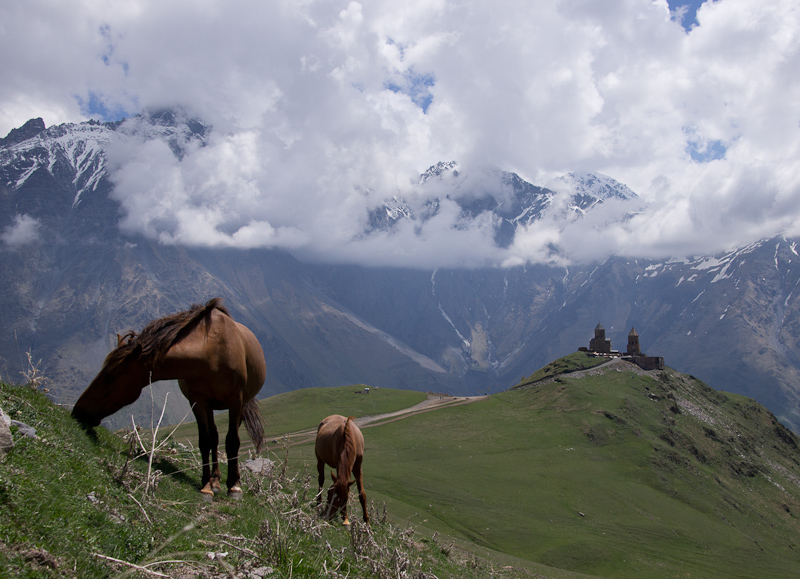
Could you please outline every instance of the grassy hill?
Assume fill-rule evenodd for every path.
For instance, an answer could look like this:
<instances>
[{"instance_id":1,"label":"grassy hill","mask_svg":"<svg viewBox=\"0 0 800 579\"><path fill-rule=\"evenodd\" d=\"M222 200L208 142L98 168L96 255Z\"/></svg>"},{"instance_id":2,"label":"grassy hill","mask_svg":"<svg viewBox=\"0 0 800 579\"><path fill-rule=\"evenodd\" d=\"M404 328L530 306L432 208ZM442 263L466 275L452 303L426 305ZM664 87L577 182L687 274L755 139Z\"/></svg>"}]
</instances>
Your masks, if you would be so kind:
<instances>
[{"instance_id":1,"label":"grassy hill","mask_svg":"<svg viewBox=\"0 0 800 579\"><path fill-rule=\"evenodd\" d=\"M282 435L312 428L328 413L370 417L415 405L424 394L383 389L356 396L357 387L300 390L262 401L273 458L279 462L279 472L265 481L248 475L244 500L238 504L222 497L207 505L198 501L199 472L196 456L173 444L158 454L159 484L151 494L142 494L148 465L144 459L128 461L128 442L99 428L93 438L30 388L1 387L0 406L41 428L39 442L16 437L17 445L0 466L0 543L5 576L34 576L37 548L47 553L42 568L49 576L102 577L126 570L98 554L140 565L178 559L212 577L248 572L262 563L276 569L270 577L495 577L795 577L800 559L800 457L798 438L750 398L714 391L696 379L672 371L644 372L622 361L596 368L580 353L549 365L511 390L461 405L450 405L395 420L365 424L365 481L374 519L372 539L356 524L351 532L318 521L309 502L317 490L313 442L286 445ZM194 425L183 425L175 441L192 440ZM169 574L176 566L164 563L151 568ZM222 560L209 560L207 553L229 552ZM47 567L48 556L58 564L57 570Z\"/></svg>"},{"instance_id":2,"label":"grassy hill","mask_svg":"<svg viewBox=\"0 0 800 579\"><path fill-rule=\"evenodd\" d=\"M622 363L584 375L547 373L547 379L489 397L485 400L363 429L366 438L365 479L370 497L388 501L391 511L423 531L452 535L466 543L554 567L605 577L667 577L682 576L725 577L795 577L800 559L800 456L797 438L762 407L750 399L712 390L699 381L672 371L645 373L634 366ZM313 468L313 447L309 445L292 450L292 460Z\"/></svg>"},{"instance_id":3,"label":"grassy hill","mask_svg":"<svg viewBox=\"0 0 800 579\"><path fill-rule=\"evenodd\" d=\"M512 579L533 576L523 568L492 571L494 563L440 541L417 534L412 528L391 522L379 503L374 504L371 531L355 520L350 532L338 523L326 523L316 515L314 497L316 489L309 476L292 477L279 465L269 477L243 471L244 496L240 502L218 495L211 504L201 500L199 490L200 474L196 452L188 452L159 432L158 443L165 442L150 466L150 456L139 456L138 443L131 431L114 434L102 428L86 431L73 421L66 410L52 405L44 394L28 387L0 384L0 407L13 418L36 428L37 438L28 438L12 425L14 447L0 461L0 578L59 578L144 577L202 578L377 577L383 578L480 577L494 576ZM140 431L146 450L152 449L150 433Z\"/></svg>"},{"instance_id":4,"label":"grassy hill","mask_svg":"<svg viewBox=\"0 0 800 579\"><path fill-rule=\"evenodd\" d=\"M539 369L530 376L522 380L515 388L522 388L540 381L557 376L589 369L600 365L608 361L607 358L591 356L579 351L556 360Z\"/></svg>"}]
</instances>

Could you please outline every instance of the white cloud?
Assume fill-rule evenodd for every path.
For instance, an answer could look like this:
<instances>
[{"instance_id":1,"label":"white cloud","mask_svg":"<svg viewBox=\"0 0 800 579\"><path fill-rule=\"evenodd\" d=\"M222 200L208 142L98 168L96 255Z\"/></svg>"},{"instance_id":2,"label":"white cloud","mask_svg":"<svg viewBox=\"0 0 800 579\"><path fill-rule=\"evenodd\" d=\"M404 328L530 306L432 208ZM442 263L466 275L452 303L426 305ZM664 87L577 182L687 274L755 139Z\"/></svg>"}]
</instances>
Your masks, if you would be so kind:
<instances>
[{"instance_id":1,"label":"white cloud","mask_svg":"<svg viewBox=\"0 0 800 579\"><path fill-rule=\"evenodd\" d=\"M13 247L25 245L38 241L39 235L40 222L36 219L25 214L19 214L15 216L13 224L6 227L0 235L0 240L8 246Z\"/></svg>"},{"instance_id":2,"label":"white cloud","mask_svg":"<svg viewBox=\"0 0 800 579\"><path fill-rule=\"evenodd\" d=\"M125 226L173 243L284 246L309 256L402 264L516 263L550 257L552 244L560 244L571 257L594 256L598 247L652 254L700 253L792 229L800 206L800 9L793 0L720 0L703 4L696 14L699 24L687 34L662 0L613 2L496 0L376 1L320 0L171 2L82 0L65 7L42 0L2 4L0 49L16 58L4 60L0 88L0 134L39 115L49 124L81 120L93 112L137 111L146 106L182 105L215 126L207 147L192 149L178 162L161 143L122 142L112 154L118 197L128 210ZM651 203L647 212L618 225L544 224L521 235L508 251L493 246L486 222L459 223L450 212L424 225L366 238L361 235L369 207L394 194L423 201L434 189L413 187L413 178L435 162L457 159L474 184L482 166L514 171L537 185L568 171L600 171L625 183Z\"/></svg>"}]
</instances>

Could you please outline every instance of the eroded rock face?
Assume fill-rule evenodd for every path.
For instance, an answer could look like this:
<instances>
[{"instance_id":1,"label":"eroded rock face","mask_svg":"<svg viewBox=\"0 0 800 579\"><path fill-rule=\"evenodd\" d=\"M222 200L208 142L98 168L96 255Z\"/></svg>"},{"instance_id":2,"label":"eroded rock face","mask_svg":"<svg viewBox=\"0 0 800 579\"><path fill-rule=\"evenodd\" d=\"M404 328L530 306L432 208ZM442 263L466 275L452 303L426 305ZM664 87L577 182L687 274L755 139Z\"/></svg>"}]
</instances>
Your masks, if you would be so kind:
<instances>
[{"instance_id":1,"label":"eroded rock face","mask_svg":"<svg viewBox=\"0 0 800 579\"><path fill-rule=\"evenodd\" d=\"M24 141L34 137L46 129L45 124L42 118L36 118L28 121L22 127L18 128L12 129L5 138L0 139L0 146L13 145Z\"/></svg>"}]
</instances>

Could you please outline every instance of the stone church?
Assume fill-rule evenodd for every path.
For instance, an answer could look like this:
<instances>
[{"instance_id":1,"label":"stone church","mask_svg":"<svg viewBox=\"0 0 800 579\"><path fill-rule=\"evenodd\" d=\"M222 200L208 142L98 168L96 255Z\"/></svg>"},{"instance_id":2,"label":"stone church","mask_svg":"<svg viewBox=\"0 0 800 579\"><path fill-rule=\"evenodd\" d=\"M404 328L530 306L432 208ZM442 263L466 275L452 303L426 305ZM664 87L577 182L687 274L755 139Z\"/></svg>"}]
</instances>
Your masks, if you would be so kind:
<instances>
[{"instance_id":1,"label":"stone church","mask_svg":"<svg viewBox=\"0 0 800 579\"><path fill-rule=\"evenodd\" d=\"M664 361L663 357L658 357L648 356L641 351L638 332L633 327L628 335L627 351L623 355L617 350L613 350L611 346L611 340L605 338L605 329L599 322L594 331L594 338L590 339L589 347L580 347L579 350L600 356L618 357L636 364L641 368L645 370L664 370Z\"/></svg>"}]
</instances>

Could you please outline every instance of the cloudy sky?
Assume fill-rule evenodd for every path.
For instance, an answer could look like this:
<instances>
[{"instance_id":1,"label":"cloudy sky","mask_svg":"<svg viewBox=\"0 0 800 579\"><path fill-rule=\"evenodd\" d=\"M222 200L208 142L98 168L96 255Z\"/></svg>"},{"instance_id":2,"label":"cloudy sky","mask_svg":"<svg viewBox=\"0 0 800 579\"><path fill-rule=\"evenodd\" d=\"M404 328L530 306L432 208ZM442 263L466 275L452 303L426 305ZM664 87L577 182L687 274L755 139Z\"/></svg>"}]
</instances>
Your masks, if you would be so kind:
<instances>
[{"instance_id":1,"label":"cloudy sky","mask_svg":"<svg viewBox=\"0 0 800 579\"><path fill-rule=\"evenodd\" d=\"M346 0L72 0L6 0L0 7L0 136L36 116L48 124L128 117L150 107L180 106L214 126L208 145L177 161L163 143L128 143L109 152L119 197L128 211L126 226L174 243L285 247L309 257L402 265L514 264L547 259L545 248L557 244L573 259L600 257L596 248L639 256L691 255L715 251L776 234L800 235L800 7L795 0L723 0L668 3L664 0L423 0L358 2ZM420 173L438 161L459 161L461 189L481 186L492 168L515 172L531 183L545 186L567 171L600 172L626 184L647 202L647 210L625 222L544 223L519 232L510 248L496 248L487 219L459 222L458 211L445 203L438 218L386 234L361 236L368 208L395 196L420 204L432 192L413 184Z\"/></svg>"}]
</instances>

